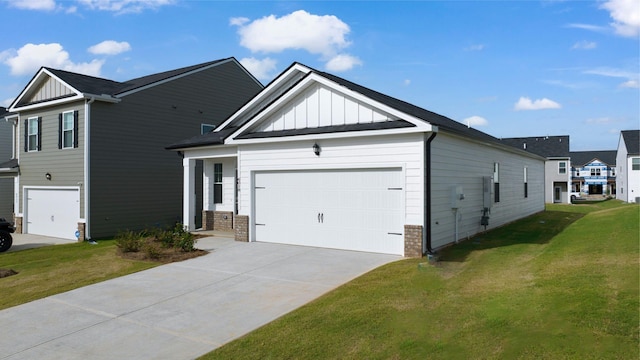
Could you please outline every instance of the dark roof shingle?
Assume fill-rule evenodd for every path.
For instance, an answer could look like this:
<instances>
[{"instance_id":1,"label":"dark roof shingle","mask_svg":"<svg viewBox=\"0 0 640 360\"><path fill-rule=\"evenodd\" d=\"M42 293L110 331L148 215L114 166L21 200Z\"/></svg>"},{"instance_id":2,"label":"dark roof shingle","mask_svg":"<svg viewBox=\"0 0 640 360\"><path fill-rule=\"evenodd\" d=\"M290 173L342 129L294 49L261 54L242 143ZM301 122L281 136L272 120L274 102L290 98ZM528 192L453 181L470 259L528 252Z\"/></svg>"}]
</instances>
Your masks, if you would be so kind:
<instances>
[{"instance_id":1,"label":"dark roof shingle","mask_svg":"<svg viewBox=\"0 0 640 360\"><path fill-rule=\"evenodd\" d=\"M591 162L592 160L597 159L603 162L608 165L616 165L616 160L617 150L605 150L603 151L578 151L570 153L571 159L571 164L575 166L582 166L587 164Z\"/></svg>"},{"instance_id":2,"label":"dark roof shingle","mask_svg":"<svg viewBox=\"0 0 640 360\"><path fill-rule=\"evenodd\" d=\"M628 155L640 155L640 130L626 130L621 132L622 136L624 140L627 150Z\"/></svg>"},{"instance_id":3,"label":"dark roof shingle","mask_svg":"<svg viewBox=\"0 0 640 360\"><path fill-rule=\"evenodd\" d=\"M561 136L549 136L531 137L509 138L502 138L501 141L505 144L548 158L567 158L570 156L569 145L569 135L563 135Z\"/></svg>"}]
</instances>

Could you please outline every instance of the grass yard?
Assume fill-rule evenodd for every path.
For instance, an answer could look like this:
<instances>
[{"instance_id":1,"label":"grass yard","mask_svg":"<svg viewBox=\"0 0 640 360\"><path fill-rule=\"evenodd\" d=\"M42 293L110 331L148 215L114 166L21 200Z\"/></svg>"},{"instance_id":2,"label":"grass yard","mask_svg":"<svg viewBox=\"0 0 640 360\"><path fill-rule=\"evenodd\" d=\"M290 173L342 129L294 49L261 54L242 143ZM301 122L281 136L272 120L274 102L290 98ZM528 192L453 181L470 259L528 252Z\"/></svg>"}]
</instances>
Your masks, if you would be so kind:
<instances>
[{"instance_id":1,"label":"grass yard","mask_svg":"<svg viewBox=\"0 0 640 360\"><path fill-rule=\"evenodd\" d=\"M207 355L202 359L426 359L430 358L449 359L639 359L640 292L639 261L640 207L612 200L596 204L574 205L553 205L545 212L479 236L443 251L438 265L425 264L423 259L407 259L383 266L335 290L315 301Z\"/></svg>"},{"instance_id":2,"label":"grass yard","mask_svg":"<svg viewBox=\"0 0 640 360\"><path fill-rule=\"evenodd\" d=\"M91 284L153 267L159 263L121 259L116 253L116 245L114 240L101 241L96 245L85 243L52 246L0 254L0 269L14 269L18 274L0 279L0 309L6 308Z\"/></svg>"}]
</instances>

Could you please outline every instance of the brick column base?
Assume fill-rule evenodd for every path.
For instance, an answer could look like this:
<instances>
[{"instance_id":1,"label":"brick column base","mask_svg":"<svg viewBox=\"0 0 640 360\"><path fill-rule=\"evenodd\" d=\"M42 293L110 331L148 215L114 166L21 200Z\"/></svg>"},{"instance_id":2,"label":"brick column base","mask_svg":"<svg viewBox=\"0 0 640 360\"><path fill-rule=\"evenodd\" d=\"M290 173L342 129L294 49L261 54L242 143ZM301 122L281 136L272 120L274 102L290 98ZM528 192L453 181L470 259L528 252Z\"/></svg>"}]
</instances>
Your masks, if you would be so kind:
<instances>
[{"instance_id":1,"label":"brick column base","mask_svg":"<svg viewBox=\"0 0 640 360\"><path fill-rule=\"evenodd\" d=\"M229 211L230 212L222 211L215 211L213 214L213 230L224 231L233 231L233 219L234 217L233 212Z\"/></svg>"},{"instance_id":2,"label":"brick column base","mask_svg":"<svg viewBox=\"0 0 640 360\"><path fill-rule=\"evenodd\" d=\"M423 227L420 225L404 225L404 257L419 258L423 256L422 247Z\"/></svg>"},{"instance_id":3,"label":"brick column base","mask_svg":"<svg viewBox=\"0 0 640 360\"><path fill-rule=\"evenodd\" d=\"M14 214L14 219L15 233L19 233L19 234L23 233L23 218L20 216L15 216Z\"/></svg>"},{"instance_id":4,"label":"brick column base","mask_svg":"<svg viewBox=\"0 0 640 360\"><path fill-rule=\"evenodd\" d=\"M245 215L235 215L235 241L249 242L249 217Z\"/></svg>"},{"instance_id":5,"label":"brick column base","mask_svg":"<svg viewBox=\"0 0 640 360\"><path fill-rule=\"evenodd\" d=\"M210 210L204 210L202 216L202 222L203 230L214 230L214 212Z\"/></svg>"},{"instance_id":6,"label":"brick column base","mask_svg":"<svg viewBox=\"0 0 640 360\"><path fill-rule=\"evenodd\" d=\"M78 239L77 237L78 242L82 242L86 240L85 235L86 224L82 222L78 222L77 229L79 233Z\"/></svg>"}]
</instances>

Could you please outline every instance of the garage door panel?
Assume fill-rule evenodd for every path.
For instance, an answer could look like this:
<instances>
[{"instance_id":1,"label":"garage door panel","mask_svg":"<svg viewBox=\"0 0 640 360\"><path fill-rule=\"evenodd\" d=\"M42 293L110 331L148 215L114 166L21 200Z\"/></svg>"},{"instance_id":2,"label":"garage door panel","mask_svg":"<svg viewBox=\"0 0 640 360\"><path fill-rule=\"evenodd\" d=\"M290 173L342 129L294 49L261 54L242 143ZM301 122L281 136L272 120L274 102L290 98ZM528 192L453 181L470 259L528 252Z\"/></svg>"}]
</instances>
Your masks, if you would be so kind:
<instances>
[{"instance_id":1,"label":"garage door panel","mask_svg":"<svg viewBox=\"0 0 640 360\"><path fill-rule=\"evenodd\" d=\"M334 170L269 172L255 174L255 241L274 242L404 255L403 235L404 225L404 181L401 169Z\"/></svg>"},{"instance_id":2,"label":"garage door panel","mask_svg":"<svg viewBox=\"0 0 640 360\"><path fill-rule=\"evenodd\" d=\"M79 217L79 191L76 189L26 189L25 193L26 199L26 232L30 234L35 234L70 239L76 239L75 234Z\"/></svg>"}]
</instances>

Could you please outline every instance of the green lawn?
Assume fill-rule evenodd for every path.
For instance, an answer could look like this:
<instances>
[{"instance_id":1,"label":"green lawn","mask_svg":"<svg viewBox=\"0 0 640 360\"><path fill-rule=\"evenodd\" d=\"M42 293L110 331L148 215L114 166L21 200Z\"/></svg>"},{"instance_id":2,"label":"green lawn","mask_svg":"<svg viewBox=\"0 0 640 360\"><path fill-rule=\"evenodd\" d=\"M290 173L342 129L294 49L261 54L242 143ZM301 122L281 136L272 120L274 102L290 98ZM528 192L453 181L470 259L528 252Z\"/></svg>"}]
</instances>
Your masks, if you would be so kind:
<instances>
[{"instance_id":1,"label":"green lawn","mask_svg":"<svg viewBox=\"0 0 640 360\"><path fill-rule=\"evenodd\" d=\"M425 264L425 259L407 259L383 266L335 290L315 301L203 357L207 359L469 359L639 359L639 239L640 207L613 200L597 204L550 206L550 210L482 235L443 251L438 265Z\"/></svg>"},{"instance_id":2,"label":"green lawn","mask_svg":"<svg viewBox=\"0 0 640 360\"><path fill-rule=\"evenodd\" d=\"M160 264L149 262L126 260L119 257L116 253L115 241L101 241L96 245L81 243L50 246L0 254L0 269L14 269L18 274L0 279L0 309L6 308L91 284L153 267Z\"/></svg>"}]
</instances>

